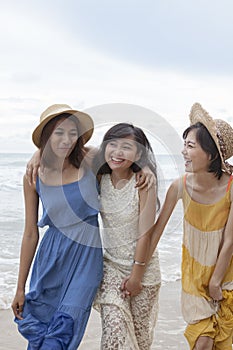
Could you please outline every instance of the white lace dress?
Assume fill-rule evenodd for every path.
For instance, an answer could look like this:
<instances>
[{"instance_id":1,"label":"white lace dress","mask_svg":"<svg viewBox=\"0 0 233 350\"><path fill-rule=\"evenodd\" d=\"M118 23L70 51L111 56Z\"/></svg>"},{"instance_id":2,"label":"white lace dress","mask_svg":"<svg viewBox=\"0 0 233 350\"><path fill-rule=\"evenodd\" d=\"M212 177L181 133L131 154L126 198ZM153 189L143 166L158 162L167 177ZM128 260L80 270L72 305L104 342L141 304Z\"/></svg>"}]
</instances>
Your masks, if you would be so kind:
<instances>
[{"instance_id":1,"label":"white lace dress","mask_svg":"<svg viewBox=\"0 0 233 350\"><path fill-rule=\"evenodd\" d=\"M138 191L135 187L135 177L134 175L122 189L115 189L111 182L110 175L106 173L101 180L101 193L100 197L101 201L101 214L103 225L102 235L104 250L104 277L98 292L94 303L94 307L101 312L102 326L101 350L149 350L153 340L154 329L157 318L158 310L158 296L161 280L158 254L156 251L148 265L142 282L143 288L140 294L135 297L123 299L121 296L120 286L123 278L130 274L134 257L134 253L137 242L139 207L139 198Z\"/></svg>"}]
</instances>

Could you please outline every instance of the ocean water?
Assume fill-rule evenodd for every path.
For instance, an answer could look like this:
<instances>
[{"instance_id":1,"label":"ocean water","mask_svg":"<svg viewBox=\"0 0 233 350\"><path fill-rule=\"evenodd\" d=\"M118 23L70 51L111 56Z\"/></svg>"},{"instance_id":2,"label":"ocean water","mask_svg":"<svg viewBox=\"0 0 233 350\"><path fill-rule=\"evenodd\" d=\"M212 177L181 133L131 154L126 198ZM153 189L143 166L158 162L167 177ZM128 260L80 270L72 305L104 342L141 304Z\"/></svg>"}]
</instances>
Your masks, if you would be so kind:
<instances>
[{"instance_id":1,"label":"ocean water","mask_svg":"<svg viewBox=\"0 0 233 350\"><path fill-rule=\"evenodd\" d=\"M4 309L9 308L15 292L19 262L20 247L24 226L24 211L23 188L22 183L27 161L31 158L31 154L12 154L2 153L0 156L0 309ZM181 203L178 204L159 243L159 247L160 261L162 273L162 279L164 283L180 279L181 242L182 240L182 212ZM162 203L166 190L173 179L180 175L182 167L182 161L180 156L175 157L167 154L156 156L158 166L159 188L159 196Z\"/></svg>"}]
</instances>

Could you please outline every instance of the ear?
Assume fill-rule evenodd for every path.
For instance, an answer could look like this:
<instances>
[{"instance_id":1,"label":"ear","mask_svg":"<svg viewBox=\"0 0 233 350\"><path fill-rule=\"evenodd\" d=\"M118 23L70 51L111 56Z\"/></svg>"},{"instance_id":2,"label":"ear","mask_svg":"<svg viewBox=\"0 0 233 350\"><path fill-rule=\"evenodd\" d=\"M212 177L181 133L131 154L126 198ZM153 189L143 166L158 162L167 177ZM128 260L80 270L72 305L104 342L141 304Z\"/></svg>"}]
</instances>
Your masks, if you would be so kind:
<instances>
[{"instance_id":1,"label":"ear","mask_svg":"<svg viewBox=\"0 0 233 350\"><path fill-rule=\"evenodd\" d=\"M142 152L143 151L141 151L137 153L135 159L135 161L137 161L141 158Z\"/></svg>"},{"instance_id":2,"label":"ear","mask_svg":"<svg viewBox=\"0 0 233 350\"><path fill-rule=\"evenodd\" d=\"M211 155L210 153L209 156L209 161L213 161L217 159L219 156L219 154L216 154L214 158L212 160Z\"/></svg>"}]
</instances>

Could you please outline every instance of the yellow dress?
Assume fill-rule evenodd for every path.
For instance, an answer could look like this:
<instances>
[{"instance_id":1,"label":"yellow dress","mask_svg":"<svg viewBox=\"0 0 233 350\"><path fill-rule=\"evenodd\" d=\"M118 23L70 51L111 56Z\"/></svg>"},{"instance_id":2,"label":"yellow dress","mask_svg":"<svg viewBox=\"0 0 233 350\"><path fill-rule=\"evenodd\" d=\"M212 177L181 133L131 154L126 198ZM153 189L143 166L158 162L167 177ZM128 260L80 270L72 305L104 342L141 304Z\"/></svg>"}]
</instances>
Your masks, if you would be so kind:
<instances>
[{"instance_id":1,"label":"yellow dress","mask_svg":"<svg viewBox=\"0 0 233 350\"><path fill-rule=\"evenodd\" d=\"M208 284L215 267L222 241L224 229L227 222L231 204L231 194L232 178L231 176L224 197L214 204L207 205L196 202L191 198L186 189L184 176L183 196L184 220L182 254L182 312L185 320L188 324L185 334L191 349L193 349L196 341L199 336L208 336L214 339L214 350L232 350L233 326L233 257L222 282L223 300L216 306L208 293Z\"/></svg>"}]
</instances>

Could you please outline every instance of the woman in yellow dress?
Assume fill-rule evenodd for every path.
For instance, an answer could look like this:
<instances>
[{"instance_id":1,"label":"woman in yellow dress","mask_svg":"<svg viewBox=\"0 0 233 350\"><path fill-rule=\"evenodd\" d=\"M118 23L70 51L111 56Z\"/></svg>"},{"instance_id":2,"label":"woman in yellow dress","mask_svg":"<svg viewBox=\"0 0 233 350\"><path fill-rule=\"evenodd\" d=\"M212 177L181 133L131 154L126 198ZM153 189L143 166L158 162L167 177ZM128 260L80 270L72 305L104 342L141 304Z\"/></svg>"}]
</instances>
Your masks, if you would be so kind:
<instances>
[{"instance_id":1,"label":"woman in yellow dress","mask_svg":"<svg viewBox=\"0 0 233 350\"><path fill-rule=\"evenodd\" d=\"M191 350L232 350L233 326L233 211L232 167L225 161L233 156L233 128L227 123L221 119L213 120L200 104L196 103L192 107L190 115L191 125L183 132L184 146L182 153L184 157L186 174L173 182L168 190L165 201L157 221L153 228L151 250L154 250L174 208L178 200L182 198L184 211L183 226L182 265L182 312L187 325L185 335Z\"/></svg>"}]
</instances>

